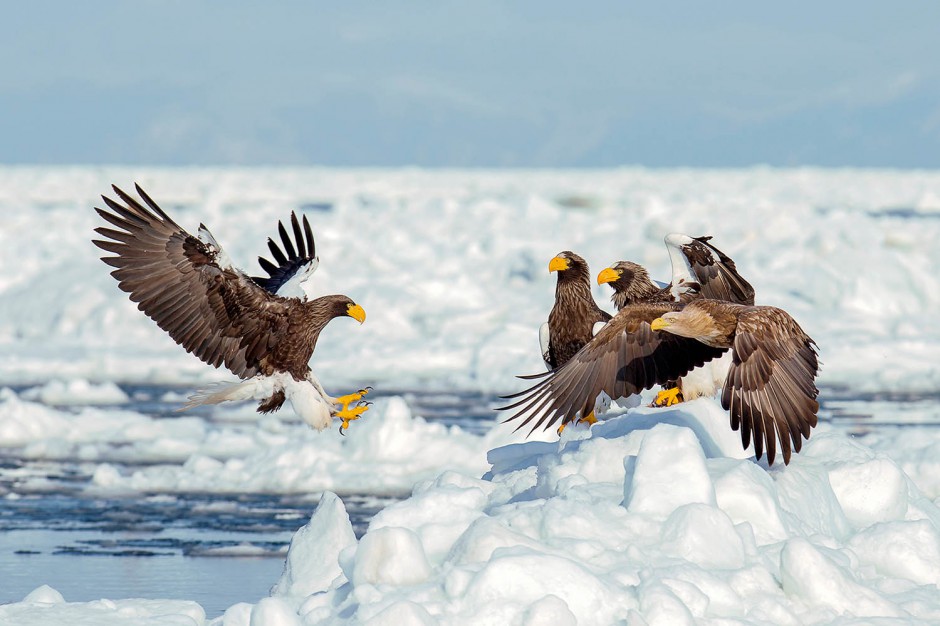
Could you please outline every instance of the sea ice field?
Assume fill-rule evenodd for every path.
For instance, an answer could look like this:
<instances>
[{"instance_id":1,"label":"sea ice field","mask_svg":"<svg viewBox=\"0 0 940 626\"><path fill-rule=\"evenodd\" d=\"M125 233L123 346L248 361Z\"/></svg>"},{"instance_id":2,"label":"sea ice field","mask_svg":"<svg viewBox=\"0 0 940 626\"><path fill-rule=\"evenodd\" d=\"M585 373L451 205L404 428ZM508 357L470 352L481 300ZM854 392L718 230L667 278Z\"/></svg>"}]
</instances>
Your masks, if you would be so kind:
<instances>
[{"instance_id":1,"label":"sea ice field","mask_svg":"<svg viewBox=\"0 0 940 626\"><path fill-rule=\"evenodd\" d=\"M379 624L940 624L940 273L940 172L812 169L515 171L2 167L0 173L0 587L0 624L162 624L232 626ZM598 425L526 435L500 423L498 396L524 388L515 375L543 371L536 332L552 307L555 281L547 262L562 249L580 253L596 272L620 259L643 263L661 281L671 274L663 237L672 232L711 236L756 289L758 303L784 307L820 345L820 425L788 466L755 461L716 400L705 398L666 409L614 408ZM100 194L137 183L191 232L204 221L240 268L258 274L256 258L293 209L306 214L314 229L320 265L312 280L314 294L344 293L366 308L367 322L336 319L324 331L310 365L334 396L372 384L374 405L345 435L310 430L289 409L261 417L249 403L177 412L193 389L233 378L185 353L121 293L91 241ZM609 288L594 286L597 302L610 311Z\"/></svg>"}]
</instances>

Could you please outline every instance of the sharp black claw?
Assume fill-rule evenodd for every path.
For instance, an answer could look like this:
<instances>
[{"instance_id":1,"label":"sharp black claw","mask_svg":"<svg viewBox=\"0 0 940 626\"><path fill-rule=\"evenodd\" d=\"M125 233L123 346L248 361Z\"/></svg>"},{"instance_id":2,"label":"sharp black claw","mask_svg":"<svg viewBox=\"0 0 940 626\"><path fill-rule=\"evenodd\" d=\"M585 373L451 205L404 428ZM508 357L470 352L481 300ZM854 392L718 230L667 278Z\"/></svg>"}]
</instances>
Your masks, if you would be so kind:
<instances>
[{"instance_id":1,"label":"sharp black claw","mask_svg":"<svg viewBox=\"0 0 940 626\"><path fill-rule=\"evenodd\" d=\"M345 430L347 429L343 426L345 425L341 425L339 428L339 432L342 436L346 436Z\"/></svg>"}]
</instances>

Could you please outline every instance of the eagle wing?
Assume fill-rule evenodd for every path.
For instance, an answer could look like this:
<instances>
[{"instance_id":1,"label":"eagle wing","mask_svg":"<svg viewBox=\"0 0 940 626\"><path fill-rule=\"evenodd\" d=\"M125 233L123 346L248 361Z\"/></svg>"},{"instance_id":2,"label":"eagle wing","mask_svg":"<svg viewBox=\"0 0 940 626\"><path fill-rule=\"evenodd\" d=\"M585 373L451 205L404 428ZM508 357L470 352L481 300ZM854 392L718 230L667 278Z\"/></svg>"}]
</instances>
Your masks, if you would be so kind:
<instances>
[{"instance_id":1,"label":"eagle wing","mask_svg":"<svg viewBox=\"0 0 940 626\"><path fill-rule=\"evenodd\" d=\"M118 256L101 257L105 263L115 268L111 273L140 309L187 351L214 367L223 365L242 379L250 377L261 371L263 358L277 342L287 334L290 309L301 303L271 295L226 262L220 265L217 256L222 251L189 233L177 224L137 185L136 190L149 209L114 185L113 190L125 204L101 196L111 211L95 208L99 215L119 230L103 227L94 230L106 240L94 240L95 245Z\"/></svg>"},{"instance_id":2,"label":"eagle wing","mask_svg":"<svg viewBox=\"0 0 940 626\"><path fill-rule=\"evenodd\" d=\"M753 305L755 293L753 288L738 272L733 260L709 243L710 235L695 238L675 233L667 236L665 240L673 266L673 285L677 285L681 282L693 282L698 284L697 292L704 298Z\"/></svg>"},{"instance_id":3,"label":"eagle wing","mask_svg":"<svg viewBox=\"0 0 940 626\"><path fill-rule=\"evenodd\" d=\"M796 452L800 451L803 438L809 438L811 428L817 424L818 392L814 380L819 369L815 343L785 311L772 307L758 307L739 316L733 347L732 363L722 393L722 406L730 412L732 429L741 429L742 443L747 447L753 430L756 457L760 458L766 447L768 463L772 464L775 456L776 438L780 440L784 462L788 464L791 454L791 445Z\"/></svg>"},{"instance_id":4,"label":"eagle wing","mask_svg":"<svg viewBox=\"0 0 940 626\"><path fill-rule=\"evenodd\" d=\"M528 389L505 398L520 398L499 410L517 410L506 422L523 418L517 430L534 421L530 434L542 425L546 429L559 421L568 424L580 410L582 417L593 409L596 398L602 391L612 398L625 397L677 378L723 353L725 349L713 348L694 340L652 330L649 323L664 312L677 309L678 305L671 303L629 305L624 308L586 345L566 363L552 372L519 378L526 379L543 379Z\"/></svg>"},{"instance_id":5,"label":"eagle wing","mask_svg":"<svg viewBox=\"0 0 940 626\"><path fill-rule=\"evenodd\" d=\"M281 241L280 247L270 236L266 242L274 262L262 256L257 257L259 264L269 277L252 277L253 281L270 293L288 297L298 297L305 300L306 295L300 286L318 267L318 260L313 232L305 214L302 219L302 229L295 212L291 212L291 223L292 239L282 221L278 221L278 231Z\"/></svg>"}]
</instances>

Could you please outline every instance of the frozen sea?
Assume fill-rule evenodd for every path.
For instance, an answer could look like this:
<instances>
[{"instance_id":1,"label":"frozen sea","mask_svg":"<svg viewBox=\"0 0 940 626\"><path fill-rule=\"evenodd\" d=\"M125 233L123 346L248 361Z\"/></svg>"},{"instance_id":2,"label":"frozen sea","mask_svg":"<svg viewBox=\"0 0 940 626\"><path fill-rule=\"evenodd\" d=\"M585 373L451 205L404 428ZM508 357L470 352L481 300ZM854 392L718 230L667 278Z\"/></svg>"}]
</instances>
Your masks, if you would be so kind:
<instances>
[{"instance_id":1,"label":"frozen sea","mask_svg":"<svg viewBox=\"0 0 940 626\"><path fill-rule=\"evenodd\" d=\"M574 571L610 591L611 609L596 622L681 623L684 618L717 623L813 623L876 616L910 622L940 618L939 569L904 554L940 554L940 263L940 173L803 169L539 171L43 168L0 168L0 572L0 622L41 624L81 618L96 623L202 623L225 614L224 624L409 623L561 623L590 611L558 581ZM496 395L522 388L513 375L541 371L535 331L551 309L554 287L547 260L562 249L576 250L598 271L620 258L641 262L659 279L670 273L662 236L672 231L712 235L756 288L758 303L785 307L820 344L822 423L789 467L755 464L731 443L712 442L727 429L714 402L704 400L670 412L631 410L589 431L526 440L497 422ZM247 404L180 413L175 410L194 387L229 378L183 352L121 294L91 242L98 194L139 182L184 228L206 223L238 264L251 272L277 222L295 209L309 215L321 263L313 282L316 293L345 293L364 306L369 318L363 327L337 319L324 333L311 365L332 393L373 385L376 405L345 436L308 430L288 409L262 419ZM643 468L657 465L656 443L681 441L683 480L699 479L703 492L668 501L650 490ZM297 529L319 529L326 542L358 550L331 553L306 531L298 532L291 552L331 562L312 572L284 558ZM758 508L780 524L756 522L743 494L771 493ZM741 557L725 561L701 547L710 541ZM383 550L398 555L408 574L382 561ZM897 563L875 550L890 539ZM792 492L797 481L813 494L802 500ZM511 589L516 601L502 605L499 589ZM822 593L808 584L825 580L836 587ZM609 308L607 289L594 288L598 301ZM810 513L813 507L829 510L825 524ZM622 559L591 557L601 547ZM602 547L599 528L618 540ZM673 435L658 420L694 436ZM552 510L570 523L553 526Z\"/></svg>"}]
</instances>

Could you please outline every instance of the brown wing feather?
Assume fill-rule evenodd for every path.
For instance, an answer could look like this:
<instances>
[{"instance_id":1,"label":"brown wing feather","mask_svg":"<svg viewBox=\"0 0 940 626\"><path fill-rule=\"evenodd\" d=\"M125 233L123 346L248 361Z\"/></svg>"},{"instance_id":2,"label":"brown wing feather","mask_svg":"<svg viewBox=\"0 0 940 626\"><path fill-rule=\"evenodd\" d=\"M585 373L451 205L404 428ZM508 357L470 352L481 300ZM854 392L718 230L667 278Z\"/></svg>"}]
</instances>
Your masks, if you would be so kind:
<instances>
[{"instance_id":1,"label":"brown wing feather","mask_svg":"<svg viewBox=\"0 0 940 626\"><path fill-rule=\"evenodd\" d=\"M625 397L678 377L723 353L724 349L710 347L697 341L651 330L649 323L661 314L682 307L676 303L632 304L621 310L596 336L565 364L528 389L506 397L520 399L500 410L518 409L506 422L522 418L517 430L534 421L530 434L541 426L547 428L560 421L569 423L579 411L583 417L592 410L596 398L602 391L612 398Z\"/></svg>"},{"instance_id":2,"label":"brown wing feather","mask_svg":"<svg viewBox=\"0 0 940 626\"><path fill-rule=\"evenodd\" d=\"M733 348L733 360L722 394L722 406L730 412L732 429L741 429L742 444L748 446L753 431L756 457L760 458L766 449L768 463L773 464L776 451L776 441L779 437L785 465L790 461L791 449L799 453L803 438L808 438L811 430L817 424L818 392L814 381L819 368L815 343L785 311L772 307L754 307L739 316Z\"/></svg>"},{"instance_id":3,"label":"brown wing feather","mask_svg":"<svg viewBox=\"0 0 940 626\"><path fill-rule=\"evenodd\" d=\"M186 350L214 367L223 365L241 378L251 377L266 368L265 355L286 334L291 314L297 315L299 303L270 295L239 272L217 266L213 251L173 221L137 186L137 191L149 209L115 186L114 190L124 204L102 197L112 212L95 208L101 217L120 230L102 227L95 229L98 234L108 239L93 241L97 246L118 256L101 258L104 262L116 269L111 272L132 301ZM304 369L311 355L299 352L296 357Z\"/></svg>"},{"instance_id":4,"label":"brown wing feather","mask_svg":"<svg viewBox=\"0 0 940 626\"><path fill-rule=\"evenodd\" d=\"M708 242L712 237L694 237L692 243L681 246L681 250L689 262L690 268L700 285L699 291L704 298L726 301L742 304L753 305L755 293L753 287L738 273L734 261ZM718 257L717 262L712 254Z\"/></svg>"}]
</instances>

